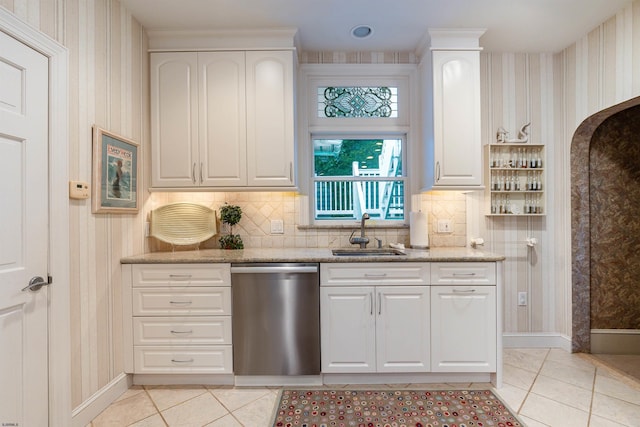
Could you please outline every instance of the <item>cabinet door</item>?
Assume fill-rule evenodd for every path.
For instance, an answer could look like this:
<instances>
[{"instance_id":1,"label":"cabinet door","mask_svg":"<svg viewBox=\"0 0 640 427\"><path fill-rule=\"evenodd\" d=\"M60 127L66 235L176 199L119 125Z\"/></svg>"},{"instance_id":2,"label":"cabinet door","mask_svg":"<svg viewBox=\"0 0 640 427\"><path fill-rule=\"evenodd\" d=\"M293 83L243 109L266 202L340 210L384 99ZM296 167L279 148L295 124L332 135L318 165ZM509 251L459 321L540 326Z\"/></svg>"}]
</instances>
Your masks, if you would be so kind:
<instances>
[{"instance_id":1,"label":"cabinet door","mask_svg":"<svg viewBox=\"0 0 640 427\"><path fill-rule=\"evenodd\" d=\"M246 112L245 89L245 52L203 52L198 54L199 80L200 85L199 120L200 151L199 178L202 186L243 186L247 185L246 174Z\"/></svg>"},{"instance_id":2,"label":"cabinet door","mask_svg":"<svg viewBox=\"0 0 640 427\"><path fill-rule=\"evenodd\" d=\"M496 291L494 286L431 286L431 302L432 372L495 372L497 363L496 348L497 321L496 306Z\"/></svg>"},{"instance_id":3,"label":"cabinet door","mask_svg":"<svg viewBox=\"0 0 640 427\"><path fill-rule=\"evenodd\" d=\"M434 155L435 167L434 187L482 187L482 160L480 102L480 75L478 51L434 51L432 55L433 62L434 132Z\"/></svg>"},{"instance_id":4,"label":"cabinet door","mask_svg":"<svg viewBox=\"0 0 640 427\"><path fill-rule=\"evenodd\" d=\"M429 288L425 286L406 287L396 286L376 287L376 342L377 372L425 372L430 370L430 317Z\"/></svg>"},{"instance_id":5,"label":"cabinet door","mask_svg":"<svg viewBox=\"0 0 640 427\"><path fill-rule=\"evenodd\" d=\"M289 51L255 51L246 53L247 127L247 152L248 186L263 187L292 187L294 183L294 113L293 107L294 97L293 91L294 81L293 53Z\"/></svg>"},{"instance_id":6,"label":"cabinet door","mask_svg":"<svg viewBox=\"0 0 640 427\"><path fill-rule=\"evenodd\" d=\"M321 356L323 373L346 373L375 372L375 330L374 287L321 287Z\"/></svg>"},{"instance_id":7,"label":"cabinet door","mask_svg":"<svg viewBox=\"0 0 640 427\"><path fill-rule=\"evenodd\" d=\"M198 142L198 94L197 53L153 53L150 57L150 83L151 121L152 187L192 187L199 184L196 179L198 175L197 167L199 163Z\"/></svg>"}]
</instances>

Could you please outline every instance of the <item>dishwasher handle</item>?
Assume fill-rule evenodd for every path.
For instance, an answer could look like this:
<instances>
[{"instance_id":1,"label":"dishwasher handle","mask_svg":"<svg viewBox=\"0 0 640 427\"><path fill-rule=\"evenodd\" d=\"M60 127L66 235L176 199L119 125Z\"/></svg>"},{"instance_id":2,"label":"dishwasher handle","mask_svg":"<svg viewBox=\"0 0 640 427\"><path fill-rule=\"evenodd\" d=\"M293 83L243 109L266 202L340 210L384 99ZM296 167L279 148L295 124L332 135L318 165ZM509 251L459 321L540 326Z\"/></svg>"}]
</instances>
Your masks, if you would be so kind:
<instances>
[{"instance_id":1,"label":"dishwasher handle","mask_svg":"<svg viewBox=\"0 0 640 427\"><path fill-rule=\"evenodd\" d=\"M317 265L311 266L306 265L296 266L264 266L231 266L231 274L251 274L258 273L262 274L275 273L317 273L318 269Z\"/></svg>"}]
</instances>

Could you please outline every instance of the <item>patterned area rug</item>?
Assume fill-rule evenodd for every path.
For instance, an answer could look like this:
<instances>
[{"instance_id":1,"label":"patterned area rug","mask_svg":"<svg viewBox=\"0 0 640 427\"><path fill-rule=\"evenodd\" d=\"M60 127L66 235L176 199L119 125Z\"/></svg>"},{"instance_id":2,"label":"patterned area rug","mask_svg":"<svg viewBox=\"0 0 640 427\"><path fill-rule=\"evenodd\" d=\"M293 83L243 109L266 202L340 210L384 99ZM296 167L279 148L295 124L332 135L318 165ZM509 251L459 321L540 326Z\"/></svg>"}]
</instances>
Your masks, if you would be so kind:
<instances>
[{"instance_id":1,"label":"patterned area rug","mask_svg":"<svg viewBox=\"0 0 640 427\"><path fill-rule=\"evenodd\" d=\"M340 390L318 389L316 390L283 390L275 411L273 427L490 427L524 426L499 399L490 390Z\"/></svg>"}]
</instances>

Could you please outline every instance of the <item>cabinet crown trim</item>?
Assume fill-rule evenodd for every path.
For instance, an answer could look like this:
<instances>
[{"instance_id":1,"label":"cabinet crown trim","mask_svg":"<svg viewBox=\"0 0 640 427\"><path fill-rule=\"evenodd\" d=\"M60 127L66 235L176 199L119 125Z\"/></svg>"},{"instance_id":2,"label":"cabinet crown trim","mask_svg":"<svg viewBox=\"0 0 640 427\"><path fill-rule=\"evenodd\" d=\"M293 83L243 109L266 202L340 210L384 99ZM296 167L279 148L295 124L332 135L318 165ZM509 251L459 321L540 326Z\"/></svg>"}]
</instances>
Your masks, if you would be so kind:
<instances>
[{"instance_id":1,"label":"cabinet crown trim","mask_svg":"<svg viewBox=\"0 0 640 427\"><path fill-rule=\"evenodd\" d=\"M288 27L273 29L237 30L152 30L148 31L150 52L157 51L236 50L269 50L273 49L284 50L296 50L297 42L297 28Z\"/></svg>"}]
</instances>

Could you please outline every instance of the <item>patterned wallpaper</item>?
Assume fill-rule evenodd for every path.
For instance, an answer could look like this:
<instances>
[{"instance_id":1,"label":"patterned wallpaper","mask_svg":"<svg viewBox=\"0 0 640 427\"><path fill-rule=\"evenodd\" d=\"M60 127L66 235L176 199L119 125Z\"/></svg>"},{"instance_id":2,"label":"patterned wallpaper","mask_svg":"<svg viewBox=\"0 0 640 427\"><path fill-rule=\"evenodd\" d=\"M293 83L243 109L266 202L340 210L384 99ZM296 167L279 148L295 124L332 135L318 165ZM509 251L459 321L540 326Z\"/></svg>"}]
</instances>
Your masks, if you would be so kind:
<instances>
[{"instance_id":1,"label":"patterned wallpaper","mask_svg":"<svg viewBox=\"0 0 640 427\"><path fill-rule=\"evenodd\" d=\"M595 132L591 141L589 158L591 235L591 329L640 329L640 287L638 283L640 272L640 105L618 113L605 121Z\"/></svg>"},{"instance_id":2,"label":"patterned wallpaper","mask_svg":"<svg viewBox=\"0 0 640 427\"><path fill-rule=\"evenodd\" d=\"M417 64L419 59L413 52L326 52L322 51L318 52L307 52L299 53L299 62L303 64Z\"/></svg>"},{"instance_id":3,"label":"patterned wallpaper","mask_svg":"<svg viewBox=\"0 0 640 427\"><path fill-rule=\"evenodd\" d=\"M69 50L69 122L68 126L69 178L91 182L92 167L91 126L95 124L140 143L145 153L148 142L148 71L145 58L147 49L144 29L117 0L0 0L0 4L18 17L62 44ZM120 258L143 252L144 219L142 215L92 215L90 200L73 200L69 202L70 244L70 308L71 328L70 333L72 361L71 380L71 401L73 408L85 409L84 404L91 403L93 396L117 378L123 371ZM148 197L148 192L143 192L143 198Z\"/></svg>"}]
</instances>

